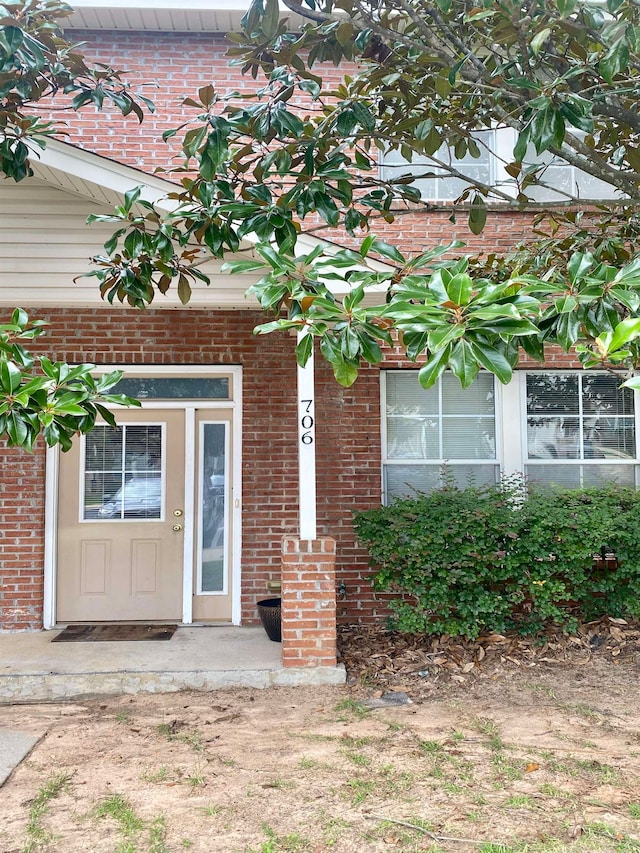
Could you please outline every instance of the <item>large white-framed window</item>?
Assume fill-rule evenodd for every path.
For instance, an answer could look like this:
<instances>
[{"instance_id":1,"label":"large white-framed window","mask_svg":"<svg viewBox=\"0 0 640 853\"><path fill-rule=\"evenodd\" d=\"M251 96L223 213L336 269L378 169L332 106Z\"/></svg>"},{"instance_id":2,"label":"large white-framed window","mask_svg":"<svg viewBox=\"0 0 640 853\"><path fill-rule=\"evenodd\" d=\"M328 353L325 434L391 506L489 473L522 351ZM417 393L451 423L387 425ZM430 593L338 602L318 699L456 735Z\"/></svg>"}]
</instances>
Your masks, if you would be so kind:
<instances>
[{"instance_id":1,"label":"large white-framed window","mask_svg":"<svg viewBox=\"0 0 640 853\"><path fill-rule=\"evenodd\" d=\"M463 390L455 376L446 372L433 389L421 389L415 369L381 371L383 499L387 503L396 498L432 490L443 483L443 472L459 486L497 481L501 474L524 473L531 482L576 488L612 484L640 488L640 411L634 391L621 388L622 377L605 371L563 370L517 370L509 386L501 386L489 373L480 373L471 388Z\"/></svg>"},{"instance_id":2,"label":"large white-framed window","mask_svg":"<svg viewBox=\"0 0 640 853\"><path fill-rule=\"evenodd\" d=\"M638 486L638 414L633 390L621 388L621 377L607 372L574 370L570 371L526 371L525 376L525 393L523 397L523 456L526 476L534 482L572 487L588 487L611 483L632 487Z\"/></svg>"},{"instance_id":3,"label":"large white-framed window","mask_svg":"<svg viewBox=\"0 0 640 853\"><path fill-rule=\"evenodd\" d=\"M416 153L410 162L403 157L399 150L388 150L381 155L380 171L382 179L391 180L409 175L418 176L412 186L418 189L422 198L434 201L455 201L469 184L465 180L452 176L429 157ZM468 152L459 159L447 144L442 145L434 156L438 160L452 166L461 173L488 186L495 186L500 183L507 177L503 170L497 151L497 147L500 140L495 130L488 130L477 133L479 157L474 157Z\"/></svg>"},{"instance_id":4,"label":"large white-framed window","mask_svg":"<svg viewBox=\"0 0 640 853\"><path fill-rule=\"evenodd\" d=\"M482 371L469 389L463 391L457 378L446 372L434 387L427 389L420 387L417 371L407 370L382 370L383 491L385 502L437 488L446 476L461 486L497 481L499 475L499 439L496 412L498 395L495 377Z\"/></svg>"},{"instance_id":5,"label":"large white-framed window","mask_svg":"<svg viewBox=\"0 0 640 853\"><path fill-rule=\"evenodd\" d=\"M529 146L525 159L524 165L543 164L544 168L537 172L540 185L530 185L525 191L527 196L534 201L566 201L568 197L604 200L620 197L620 193L608 183L580 170L571 164L555 156L549 150L537 155L533 146ZM573 134L582 139L585 134L574 129Z\"/></svg>"},{"instance_id":6,"label":"large white-framed window","mask_svg":"<svg viewBox=\"0 0 640 853\"><path fill-rule=\"evenodd\" d=\"M453 167L468 178L499 189L514 198L518 187L504 168L513 161L513 149L517 138L512 128L498 128L480 131L473 135L478 144L479 157L474 157L468 152L462 157L456 157L455 151L445 144L433 155L436 159ZM524 159L524 166L543 163L544 167L538 174L540 185L529 185L524 192L532 201L565 201L570 197L604 200L620 197L620 193L609 184L586 173L548 152L538 155L531 145ZM455 201L469 185L467 181L453 176L427 156L415 153L411 161L403 157L398 149L381 152L380 175L384 181L409 175L418 176L412 186L419 190L422 199L432 201ZM574 129L571 133L580 138L586 135ZM497 196L495 202L501 201Z\"/></svg>"}]
</instances>

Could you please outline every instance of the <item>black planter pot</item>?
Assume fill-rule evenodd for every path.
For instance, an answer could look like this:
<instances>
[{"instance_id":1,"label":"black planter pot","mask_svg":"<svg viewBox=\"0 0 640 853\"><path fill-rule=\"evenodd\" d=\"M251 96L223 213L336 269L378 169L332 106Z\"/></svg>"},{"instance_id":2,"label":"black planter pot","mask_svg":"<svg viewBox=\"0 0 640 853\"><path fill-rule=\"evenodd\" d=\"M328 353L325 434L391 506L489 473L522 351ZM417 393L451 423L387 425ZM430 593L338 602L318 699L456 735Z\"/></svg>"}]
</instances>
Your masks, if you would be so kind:
<instances>
[{"instance_id":1,"label":"black planter pot","mask_svg":"<svg viewBox=\"0 0 640 853\"><path fill-rule=\"evenodd\" d=\"M257 602L258 613L262 624L270 640L276 642L281 642L281 598L272 598Z\"/></svg>"}]
</instances>

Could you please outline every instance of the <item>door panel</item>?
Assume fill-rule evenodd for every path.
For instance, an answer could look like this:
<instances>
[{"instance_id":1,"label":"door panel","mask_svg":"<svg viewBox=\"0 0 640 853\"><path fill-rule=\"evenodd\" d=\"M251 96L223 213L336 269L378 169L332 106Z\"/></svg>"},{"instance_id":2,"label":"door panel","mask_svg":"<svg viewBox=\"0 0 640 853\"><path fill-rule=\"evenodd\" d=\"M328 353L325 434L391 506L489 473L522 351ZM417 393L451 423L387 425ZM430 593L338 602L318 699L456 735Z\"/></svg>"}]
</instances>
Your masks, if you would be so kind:
<instances>
[{"instance_id":1,"label":"door panel","mask_svg":"<svg viewBox=\"0 0 640 853\"><path fill-rule=\"evenodd\" d=\"M184 556L183 525L173 513L184 508L184 480L185 437L184 410L140 410L118 413L119 430L114 430L102 425L61 457L59 477L57 616L59 622L129 621L144 620L180 620L182 616L182 589Z\"/></svg>"}]
</instances>

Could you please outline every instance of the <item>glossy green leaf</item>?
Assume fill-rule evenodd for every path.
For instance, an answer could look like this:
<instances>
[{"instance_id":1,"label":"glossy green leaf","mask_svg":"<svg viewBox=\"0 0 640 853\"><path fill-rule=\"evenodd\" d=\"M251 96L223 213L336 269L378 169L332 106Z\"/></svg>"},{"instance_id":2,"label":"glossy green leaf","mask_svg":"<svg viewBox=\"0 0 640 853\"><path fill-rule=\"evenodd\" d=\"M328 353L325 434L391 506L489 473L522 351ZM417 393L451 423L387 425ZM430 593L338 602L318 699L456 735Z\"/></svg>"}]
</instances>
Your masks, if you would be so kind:
<instances>
[{"instance_id":1,"label":"glossy green leaf","mask_svg":"<svg viewBox=\"0 0 640 853\"><path fill-rule=\"evenodd\" d=\"M12 26L3 26L0 30L0 50L8 57L12 56L17 52L24 42L24 35L23 30L18 27Z\"/></svg>"},{"instance_id":2,"label":"glossy green leaf","mask_svg":"<svg viewBox=\"0 0 640 853\"><path fill-rule=\"evenodd\" d=\"M426 364L421 367L418 373L418 377L420 384L423 388L428 388L433 387L448 365L448 361L450 350L450 345L430 355Z\"/></svg>"},{"instance_id":3,"label":"glossy green leaf","mask_svg":"<svg viewBox=\"0 0 640 853\"><path fill-rule=\"evenodd\" d=\"M332 363L332 366L335 378L339 384L345 387L350 387L356 381L358 374L358 365L342 360L340 360Z\"/></svg>"},{"instance_id":4,"label":"glossy green leaf","mask_svg":"<svg viewBox=\"0 0 640 853\"><path fill-rule=\"evenodd\" d=\"M571 283L575 283L582 278L594 265L594 256L590 253L575 253L570 259L567 266Z\"/></svg>"},{"instance_id":5,"label":"glossy green leaf","mask_svg":"<svg viewBox=\"0 0 640 853\"><path fill-rule=\"evenodd\" d=\"M477 235L481 233L485 226L487 218L487 213L486 204L484 198L478 194L475 194L470 208L468 220L469 228L473 234Z\"/></svg>"},{"instance_id":6,"label":"glossy green leaf","mask_svg":"<svg viewBox=\"0 0 640 853\"><path fill-rule=\"evenodd\" d=\"M538 155L545 151L550 147L557 147L561 146L564 139L565 129L565 124L561 112L553 107L549 106L535 113L530 126L530 130L529 139L535 146Z\"/></svg>"},{"instance_id":7,"label":"glossy green leaf","mask_svg":"<svg viewBox=\"0 0 640 853\"><path fill-rule=\"evenodd\" d=\"M640 334L640 319L636 318L628 318L615 326L608 349L609 353L613 352L619 349L623 346L636 339Z\"/></svg>"},{"instance_id":8,"label":"glossy green leaf","mask_svg":"<svg viewBox=\"0 0 640 853\"><path fill-rule=\"evenodd\" d=\"M300 366L304 367L307 363L313 351L313 336L310 334L306 334L300 338L296 346L296 356L297 362Z\"/></svg>"},{"instance_id":9,"label":"glossy green leaf","mask_svg":"<svg viewBox=\"0 0 640 853\"><path fill-rule=\"evenodd\" d=\"M369 247L371 251L376 253L399 264L405 264L405 257L397 248L382 240L378 239L374 239Z\"/></svg>"},{"instance_id":10,"label":"glossy green leaf","mask_svg":"<svg viewBox=\"0 0 640 853\"><path fill-rule=\"evenodd\" d=\"M543 48L545 43L551 34L551 28L545 27L536 34L531 41L530 44L532 52L537 56Z\"/></svg>"},{"instance_id":11,"label":"glossy green leaf","mask_svg":"<svg viewBox=\"0 0 640 853\"><path fill-rule=\"evenodd\" d=\"M599 61L598 66L601 75L607 83L612 84L615 76L628 67L629 59L629 48L625 39L619 39L603 58Z\"/></svg>"},{"instance_id":12,"label":"glossy green leaf","mask_svg":"<svg viewBox=\"0 0 640 853\"><path fill-rule=\"evenodd\" d=\"M470 345L471 352L481 366L488 370L496 376L502 384L507 384L511 380L512 374L512 368L508 361L503 354L494 348L488 345L471 342Z\"/></svg>"},{"instance_id":13,"label":"glossy green leaf","mask_svg":"<svg viewBox=\"0 0 640 853\"><path fill-rule=\"evenodd\" d=\"M462 273L452 277L445 287L449 300L457 306L465 306L469 304L474 287L473 281L469 275Z\"/></svg>"},{"instance_id":14,"label":"glossy green leaf","mask_svg":"<svg viewBox=\"0 0 640 853\"><path fill-rule=\"evenodd\" d=\"M16 364L11 361L0 361L0 383L2 386L2 391L10 395L14 394L20 386L22 379L22 372Z\"/></svg>"},{"instance_id":15,"label":"glossy green leaf","mask_svg":"<svg viewBox=\"0 0 640 853\"><path fill-rule=\"evenodd\" d=\"M449 360L449 365L453 373L460 381L463 388L468 388L474 381L479 371L480 367L477 358L475 358L468 342L464 341L459 341L452 348Z\"/></svg>"}]
</instances>

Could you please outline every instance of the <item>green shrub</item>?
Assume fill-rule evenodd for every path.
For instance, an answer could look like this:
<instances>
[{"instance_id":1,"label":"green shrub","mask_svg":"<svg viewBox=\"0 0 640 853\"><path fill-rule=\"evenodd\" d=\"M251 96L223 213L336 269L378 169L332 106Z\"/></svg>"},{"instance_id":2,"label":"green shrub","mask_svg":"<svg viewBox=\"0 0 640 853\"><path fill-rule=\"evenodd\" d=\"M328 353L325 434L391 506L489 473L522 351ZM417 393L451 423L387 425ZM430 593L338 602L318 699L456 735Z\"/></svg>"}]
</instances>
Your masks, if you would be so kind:
<instances>
[{"instance_id":1,"label":"green shrub","mask_svg":"<svg viewBox=\"0 0 640 853\"><path fill-rule=\"evenodd\" d=\"M550 622L571 631L578 620L603 616L640 615L640 492L615 488L580 490L525 489L521 479L513 478L500 485L459 489L452 486L356 515L355 525L360 542L369 549L372 564L377 569L373 582L376 590L400 594L391 603L393 626L402 631L440 633L474 638L487 629L500 632L515 628L524 633L534 633ZM614 550L620 563L616 570L604 568L602 562L594 564L594 554Z\"/></svg>"}]
</instances>

